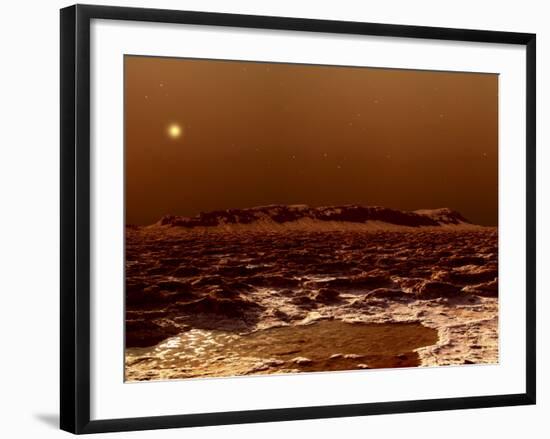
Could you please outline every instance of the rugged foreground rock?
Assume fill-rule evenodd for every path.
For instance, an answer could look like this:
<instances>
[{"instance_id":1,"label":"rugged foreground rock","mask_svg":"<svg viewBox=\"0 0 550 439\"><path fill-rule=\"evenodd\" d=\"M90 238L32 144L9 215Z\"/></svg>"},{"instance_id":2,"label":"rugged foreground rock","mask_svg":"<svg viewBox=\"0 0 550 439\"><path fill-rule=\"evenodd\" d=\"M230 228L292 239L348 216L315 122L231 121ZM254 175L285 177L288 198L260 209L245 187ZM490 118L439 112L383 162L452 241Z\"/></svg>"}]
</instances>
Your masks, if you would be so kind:
<instances>
[{"instance_id":1,"label":"rugged foreground rock","mask_svg":"<svg viewBox=\"0 0 550 439\"><path fill-rule=\"evenodd\" d=\"M139 380L288 372L483 363L498 362L498 299L497 232L495 228L467 227L461 215L454 226L408 226L398 229L378 230L353 230L343 226L342 230L278 229L228 229L222 226L196 227L174 225L177 221L151 227L126 227L126 379ZM431 210L425 217L441 223L441 210L436 216Z\"/></svg>"}]
</instances>

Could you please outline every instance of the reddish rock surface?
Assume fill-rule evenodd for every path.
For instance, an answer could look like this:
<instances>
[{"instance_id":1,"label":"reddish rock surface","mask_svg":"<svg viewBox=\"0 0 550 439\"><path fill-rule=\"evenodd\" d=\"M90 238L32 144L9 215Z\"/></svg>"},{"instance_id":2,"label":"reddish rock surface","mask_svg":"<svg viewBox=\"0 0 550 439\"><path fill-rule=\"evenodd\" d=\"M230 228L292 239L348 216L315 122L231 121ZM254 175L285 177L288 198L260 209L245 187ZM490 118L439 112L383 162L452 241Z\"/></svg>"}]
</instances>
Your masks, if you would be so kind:
<instances>
[{"instance_id":1,"label":"reddish rock surface","mask_svg":"<svg viewBox=\"0 0 550 439\"><path fill-rule=\"evenodd\" d=\"M164 375L154 370L154 362L140 361L139 368L130 365L138 358L146 357L145 351L132 351L132 347L157 349L165 340L194 331L223 331L238 336L271 327L305 325L323 318L370 323L415 322L437 330L440 335L437 343L419 350L417 361L424 365L495 362L498 358L498 237L496 229L468 225L461 215L446 209L418 213L352 206L313 209L303 206L270 206L263 208L215 212L188 219L165 217L155 226L126 228L126 344L130 361L127 365L130 379L154 379ZM269 373L272 363L263 358L249 373ZM376 221L376 228L358 229L348 224L367 224ZM173 372L169 377L194 376L192 372ZM372 357L371 364L403 364L398 361L377 363ZM372 367L369 363L359 362L357 368ZM316 364L308 364L308 371L320 366ZM224 227L228 224L239 225L237 229ZM257 221L262 222L262 230L254 226ZM318 226L331 223L330 230ZM379 224L384 220L388 221L386 229ZM335 218L342 225L335 229ZM330 367L328 360L322 367Z\"/></svg>"}]
</instances>

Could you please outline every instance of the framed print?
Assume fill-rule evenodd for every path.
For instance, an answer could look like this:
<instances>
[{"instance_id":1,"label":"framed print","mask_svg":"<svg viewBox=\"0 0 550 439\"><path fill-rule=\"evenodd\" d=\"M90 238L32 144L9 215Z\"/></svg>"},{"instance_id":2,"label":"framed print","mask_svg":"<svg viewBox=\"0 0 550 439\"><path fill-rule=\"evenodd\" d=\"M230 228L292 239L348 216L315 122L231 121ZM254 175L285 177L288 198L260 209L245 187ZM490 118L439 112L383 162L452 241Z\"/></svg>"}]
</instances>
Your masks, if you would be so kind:
<instances>
[{"instance_id":1,"label":"framed print","mask_svg":"<svg viewBox=\"0 0 550 439\"><path fill-rule=\"evenodd\" d=\"M535 38L534 34L196 12L78 5L61 9L61 428L74 433L85 433L535 404Z\"/></svg>"}]
</instances>

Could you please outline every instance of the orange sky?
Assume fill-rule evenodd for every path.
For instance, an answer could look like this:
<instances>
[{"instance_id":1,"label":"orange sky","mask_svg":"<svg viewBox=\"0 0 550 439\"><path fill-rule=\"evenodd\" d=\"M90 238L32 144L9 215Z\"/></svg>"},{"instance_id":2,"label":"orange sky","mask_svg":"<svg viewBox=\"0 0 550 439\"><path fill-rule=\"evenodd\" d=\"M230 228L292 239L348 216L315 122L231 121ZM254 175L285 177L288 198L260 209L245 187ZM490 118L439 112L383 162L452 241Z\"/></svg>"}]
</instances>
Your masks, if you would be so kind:
<instances>
[{"instance_id":1,"label":"orange sky","mask_svg":"<svg viewBox=\"0 0 550 439\"><path fill-rule=\"evenodd\" d=\"M338 205L355 203L409 210L424 208L450 207L457 210L473 222L496 226L498 210L498 75L489 74L455 73L344 67L125 56L125 73L126 223L131 224L151 224L165 214L194 215L202 211L272 204ZM176 124L181 130L179 138L172 138L168 133L169 124Z\"/></svg>"}]
</instances>

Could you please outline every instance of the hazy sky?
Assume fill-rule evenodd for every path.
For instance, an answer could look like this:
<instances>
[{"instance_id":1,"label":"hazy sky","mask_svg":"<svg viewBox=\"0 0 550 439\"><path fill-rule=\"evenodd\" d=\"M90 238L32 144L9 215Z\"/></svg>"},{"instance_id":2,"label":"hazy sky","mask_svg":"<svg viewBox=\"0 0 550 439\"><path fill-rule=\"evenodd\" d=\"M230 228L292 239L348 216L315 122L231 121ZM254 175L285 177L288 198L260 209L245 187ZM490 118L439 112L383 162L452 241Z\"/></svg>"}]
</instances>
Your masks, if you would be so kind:
<instances>
[{"instance_id":1,"label":"hazy sky","mask_svg":"<svg viewBox=\"0 0 550 439\"><path fill-rule=\"evenodd\" d=\"M165 214L192 216L202 211L272 204L308 204L312 206L351 204L377 205L406 210L443 207L456 209L473 222L496 226L498 207L498 76L490 74L455 73L364 68L125 56L125 71L126 222L130 224L151 224Z\"/></svg>"}]
</instances>

